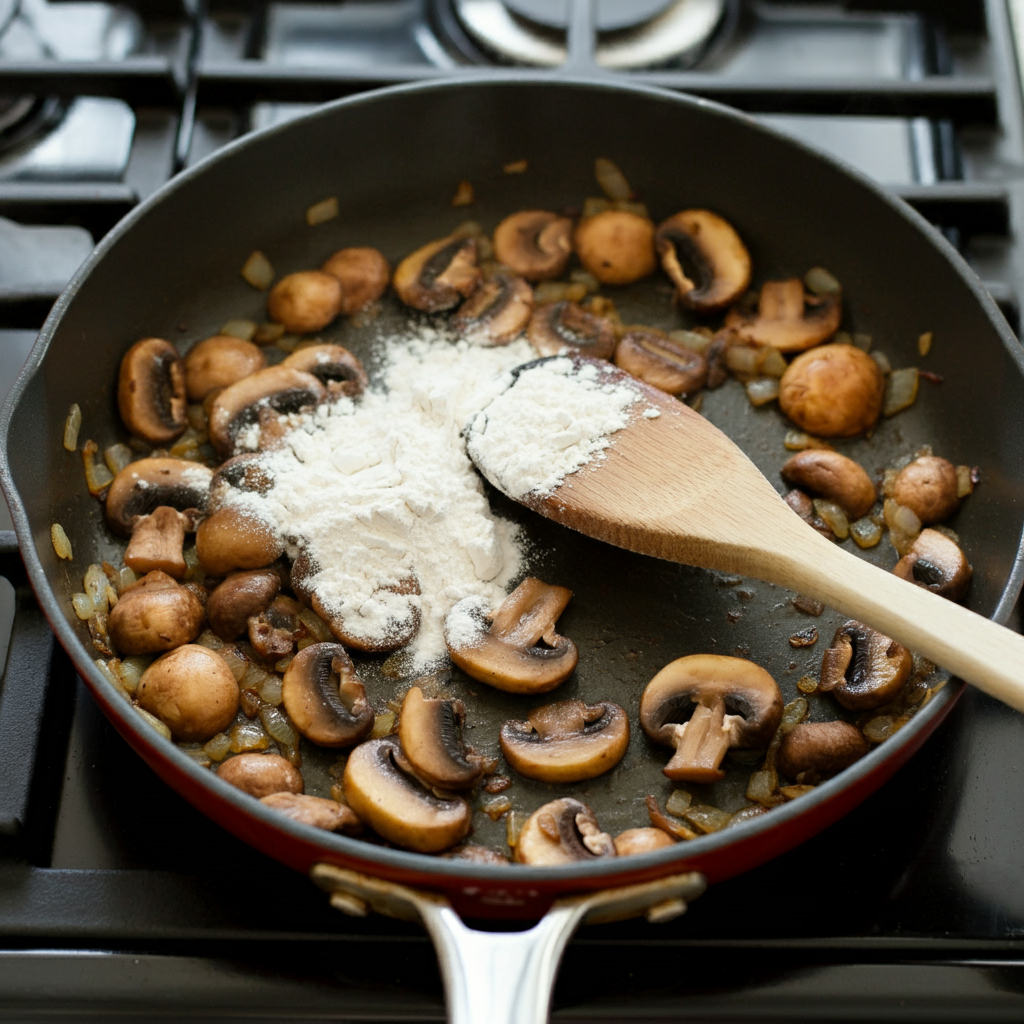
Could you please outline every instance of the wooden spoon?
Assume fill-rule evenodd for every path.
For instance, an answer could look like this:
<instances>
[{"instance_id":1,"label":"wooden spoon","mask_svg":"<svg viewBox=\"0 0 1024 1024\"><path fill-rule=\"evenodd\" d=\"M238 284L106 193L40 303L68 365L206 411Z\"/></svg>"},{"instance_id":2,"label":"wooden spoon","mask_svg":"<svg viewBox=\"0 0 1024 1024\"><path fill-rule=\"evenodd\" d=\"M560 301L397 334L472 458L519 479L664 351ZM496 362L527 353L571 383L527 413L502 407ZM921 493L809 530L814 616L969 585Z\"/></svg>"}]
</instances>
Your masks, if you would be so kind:
<instances>
[{"instance_id":1,"label":"wooden spoon","mask_svg":"<svg viewBox=\"0 0 1024 1024\"><path fill-rule=\"evenodd\" d=\"M627 427L613 434L605 456L568 475L550 494L508 495L545 516L586 535L632 551L700 567L757 578L809 596L884 633L1019 711L1024 711L1024 636L872 565L822 537L795 514L756 467L724 433L680 401L618 370L604 379L636 388L643 400L633 405ZM501 490L497 477L477 459L478 468ZM657 417L643 416L642 409L653 406L661 412Z\"/></svg>"}]
</instances>

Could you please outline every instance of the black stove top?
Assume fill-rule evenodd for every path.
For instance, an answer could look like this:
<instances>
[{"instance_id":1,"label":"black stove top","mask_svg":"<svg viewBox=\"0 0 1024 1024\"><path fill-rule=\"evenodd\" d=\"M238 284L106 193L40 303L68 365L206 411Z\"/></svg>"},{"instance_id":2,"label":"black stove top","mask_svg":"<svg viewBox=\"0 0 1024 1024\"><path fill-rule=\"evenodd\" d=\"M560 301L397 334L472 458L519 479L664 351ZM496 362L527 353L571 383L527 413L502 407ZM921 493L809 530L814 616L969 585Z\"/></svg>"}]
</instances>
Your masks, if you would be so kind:
<instances>
[{"instance_id":1,"label":"black stove top","mask_svg":"<svg viewBox=\"0 0 1024 1024\"><path fill-rule=\"evenodd\" d=\"M434 953L422 930L380 917L357 920L339 915L312 884L225 834L158 781L106 723L55 642L30 593L5 509L0 514L0 652L7 645L0 704L0 1020L89 1019L118 1013L135 1020L439 1020L444 1014ZM790 854L708 891L678 921L587 927L569 945L554 998L555 1019L722 1021L1020 1021L1024 1009L1024 717L969 691L924 748L888 785L840 822ZM9 0L0 6L0 391L9 388L52 301L92 246L117 219L176 172L244 131L292 117L311 104L370 87L446 74L511 59L485 49L456 0L369 0L327 4L135 0L129 7ZM589 22L583 5L565 5L546 19L536 4L512 4L510 17L563 51L577 73L590 68L730 102L846 159L912 202L959 246L1016 327L1024 272L1024 123L1014 53L1012 3L1001 0L782 4L713 1L703 7L711 28L701 43L650 66L610 72L599 51L636 27ZM659 18L679 4L648 4ZM81 145L92 135L110 146ZM621 18L621 4L600 17Z\"/></svg>"}]
</instances>

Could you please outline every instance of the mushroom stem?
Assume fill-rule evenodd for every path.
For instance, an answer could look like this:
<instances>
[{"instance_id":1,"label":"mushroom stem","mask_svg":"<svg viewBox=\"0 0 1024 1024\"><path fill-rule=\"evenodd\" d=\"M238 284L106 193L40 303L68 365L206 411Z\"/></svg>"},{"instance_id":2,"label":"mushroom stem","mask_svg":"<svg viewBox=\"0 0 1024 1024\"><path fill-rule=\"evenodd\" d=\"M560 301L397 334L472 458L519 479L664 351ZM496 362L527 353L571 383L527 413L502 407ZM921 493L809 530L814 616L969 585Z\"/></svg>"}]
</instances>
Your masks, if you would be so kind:
<instances>
[{"instance_id":1,"label":"mushroom stem","mask_svg":"<svg viewBox=\"0 0 1024 1024\"><path fill-rule=\"evenodd\" d=\"M531 577L523 581L502 604L492 617L491 634L518 646L534 647L541 638L554 647L557 637L554 626L573 594L568 588L544 584L541 580Z\"/></svg>"},{"instance_id":2,"label":"mushroom stem","mask_svg":"<svg viewBox=\"0 0 1024 1024\"><path fill-rule=\"evenodd\" d=\"M192 526L190 517L169 506L159 506L151 514L139 517L133 529L132 536L124 555L124 564L142 576L154 570L160 570L179 581L186 575L187 567L183 554L183 548L186 531Z\"/></svg>"},{"instance_id":3,"label":"mushroom stem","mask_svg":"<svg viewBox=\"0 0 1024 1024\"><path fill-rule=\"evenodd\" d=\"M662 771L667 777L676 781L705 782L716 781L724 777L725 773L719 766L731 743L731 727L725 720L725 701L719 698L709 705L698 703L689 721L676 727L676 753Z\"/></svg>"}]
</instances>

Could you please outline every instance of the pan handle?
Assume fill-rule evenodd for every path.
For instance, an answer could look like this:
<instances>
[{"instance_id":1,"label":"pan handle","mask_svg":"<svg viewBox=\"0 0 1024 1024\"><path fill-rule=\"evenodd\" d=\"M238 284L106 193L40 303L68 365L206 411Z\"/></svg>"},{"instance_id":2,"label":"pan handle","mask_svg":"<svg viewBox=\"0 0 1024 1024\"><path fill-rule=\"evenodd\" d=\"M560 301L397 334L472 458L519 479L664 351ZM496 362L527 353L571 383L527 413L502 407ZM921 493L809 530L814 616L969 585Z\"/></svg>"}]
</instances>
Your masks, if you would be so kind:
<instances>
[{"instance_id":1,"label":"pan handle","mask_svg":"<svg viewBox=\"0 0 1024 1024\"><path fill-rule=\"evenodd\" d=\"M579 923L608 923L644 914L652 924L670 920L684 912L688 903L705 891L705 878L695 871L644 883L563 898L553 903L545 917L529 931L491 932L468 928L442 895L412 889L328 864L316 864L310 872L315 883L330 893L333 907L361 917L371 909L392 917L421 922L430 934L437 953L445 989L450 1024L543 1024L547 1020L553 986L564 947Z\"/></svg>"}]
</instances>

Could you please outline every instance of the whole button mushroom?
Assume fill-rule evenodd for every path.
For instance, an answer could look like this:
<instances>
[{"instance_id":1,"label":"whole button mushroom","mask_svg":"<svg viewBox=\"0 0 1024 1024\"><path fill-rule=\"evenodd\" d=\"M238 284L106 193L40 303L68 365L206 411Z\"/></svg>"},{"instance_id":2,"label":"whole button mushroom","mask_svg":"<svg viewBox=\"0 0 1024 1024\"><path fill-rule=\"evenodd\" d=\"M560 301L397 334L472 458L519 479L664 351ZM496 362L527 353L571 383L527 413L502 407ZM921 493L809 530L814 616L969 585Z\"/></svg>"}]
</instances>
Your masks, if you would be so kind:
<instances>
[{"instance_id":1,"label":"whole button mushroom","mask_svg":"<svg viewBox=\"0 0 1024 1024\"><path fill-rule=\"evenodd\" d=\"M896 477L893 487L892 496L899 505L910 508L924 526L948 519L957 509L960 502L956 469L952 463L943 458L935 456L921 456L904 467Z\"/></svg>"},{"instance_id":2,"label":"whole button mushroom","mask_svg":"<svg viewBox=\"0 0 1024 1024\"><path fill-rule=\"evenodd\" d=\"M374 712L366 697L365 690L346 651L340 644L324 642L307 646L295 656L284 673L282 685L282 698L285 710L297 730L304 736L321 746L334 748L354 745L364 739L373 728Z\"/></svg>"},{"instance_id":3,"label":"whole button mushroom","mask_svg":"<svg viewBox=\"0 0 1024 1024\"><path fill-rule=\"evenodd\" d=\"M782 281L769 281L762 286L756 312L751 312L741 307L733 308L726 317L725 324L742 341L773 347L782 352L801 352L829 339L838 329L841 318L841 297L838 292L818 296L807 293L801 280L794 278Z\"/></svg>"},{"instance_id":4,"label":"whole button mushroom","mask_svg":"<svg viewBox=\"0 0 1024 1024\"><path fill-rule=\"evenodd\" d=\"M277 792L260 798L260 803L299 823L329 831L346 831L359 832L362 824L356 814L349 808L333 800L299 793Z\"/></svg>"},{"instance_id":5,"label":"whole button mushroom","mask_svg":"<svg viewBox=\"0 0 1024 1024\"><path fill-rule=\"evenodd\" d=\"M437 853L457 844L469 833L472 821L472 810L467 800L457 796L440 797L427 788L412 775L399 767L399 762L404 762L398 742L393 736L365 742L353 750L346 763L344 782L346 798L355 814L384 838L404 848L424 853Z\"/></svg>"},{"instance_id":6,"label":"whole button mushroom","mask_svg":"<svg viewBox=\"0 0 1024 1024\"><path fill-rule=\"evenodd\" d=\"M285 276L273 286L268 296L268 314L272 320L283 325L287 331L300 334L322 330L337 317L342 307L343 295L341 282L331 274L320 271L302 271Z\"/></svg>"},{"instance_id":7,"label":"whole button mushroom","mask_svg":"<svg viewBox=\"0 0 1024 1024\"><path fill-rule=\"evenodd\" d=\"M576 667L578 652L574 643L555 632L555 624L573 594L566 588L548 585L531 576L523 581L492 615L488 629L482 603L476 598L467 598L454 605L445 622L445 640L453 662L473 678L504 691L520 693L540 693L553 689L566 679Z\"/></svg>"},{"instance_id":8,"label":"whole button mushroom","mask_svg":"<svg viewBox=\"0 0 1024 1024\"><path fill-rule=\"evenodd\" d=\"M205 518L196 530L196 552L200 565L210 576L226 576L234 571L266 568L283 553L283 544L273 525L247 509L227 505Z\"/></svg>"},{"instance_id":9,"label":"whole button mushroom","mask_svg":"<svg viewBox=\"0 0 1024 1024\"><path fill-rule=\"evenodd\" d=\"M223 762L217 770L218 777L258 799L278 792L303 793L303 780L301 774L286 758L274 753L250 753L237 754Z\"/></svg>"},{"instance_id":10,"label":"whole button mushroom","mask_svg":"<svg viewBox=\"0 0 1024 1024\"><path fill-rule=\"evenodd\" d=\"M206 613L211 630L221 639L229 642L236 639L247 630L249 618L264 610L273 600L281 588L281 577L270 569L234 573L229 576L210 593L206 606Z\"/></svg>"},{"instance_id":11,"label":"whole button mushroom","mask_svg":"<svg viewBox=\"0 0 1024 1024\"><path fill-rule=\"evenodd\" d=\"M387 259L378 250L371 247L349 247L336 251L323 265L320 270L338 279L341 285L342 295L340 310L343 315L351 315L363 309L383 295L389 283L391 272Z\"/></svg>"},{"instance_id":12,"label":"whole button mushroom","mask_svg":"<svg viewBox=\"0 0 1024 1024\"><path fill-rule=\"evenodd\" d=\"M776 757L776 765L783 775L791 779L799 779L811 776L817 779L830 777L854 763L868 752L869 744L858 728L842 721L799 723L783 736Z\"/></svg>"},{"instance_id":13,"label":"whole button mushroom","mask_svg":"<svg viewBox=\"0 0 1024 1024\"><path fill-rule=\"evenodd\" d=\"M724 308L737 299L749 285L751 273L751 260L747 250L739 236L727 221L708 210L694 209L681 212L660 223L655 236L655 244L663 268L676 287L679 300L690 309L706 312Z\"/></svg>"},{"instance_id":14,"label":"whole button mushroom","mask_svg":"<svg viewBox=\"0 0 1024 1024\"><path fill-rule=\"evenodd\" d=\"M701 389L707 381L708 365L703 355L674 340L663 332L652 328L633 328L623 335L615 352L614 361L616 365L649 384L672 395L690 395Z\"/></svg>"},{"instance_id":15,"label":"whole button mushroom","mask_svg":"<svg viewBox=\"0 0 1024 1024\"><path fill-rule=\"evenodd\" d=\"M111 611L108 620L108 631L120 655L131 657L168 651L193 641L201 632L204 612L202 603L193 593L162 571L154 570L125 589Z\"/></svg>"},{"instance_id":16,"label":"whole button mushroom","mask_svg":"<svg viewBox=\"0 0 1024 1024\"><path fill-rule=\"evenodd\" d=\"M913 665L913 660L909 651L897 642L856 620L849 620L836 631L831 645L823 655L819 686L820 691L833 692L840 704L851 710L861 711L879 707L894 699L909 676Z\"/></svg>"},{"instance_id":17,"label":"whole button mushroom","mask_svg":"<svg viewBox=\"0 0 1024 1024\"><path fill-rule=\"evenodd\" d=\"M536 352L542 356L556 355L565 351L574 351L601 359L610 359L618 343L615 330L609 320L589 312L575 302L565 300L539 305L531 316L527 329L528 340Z\"/></svg>"},{"instance_id":18,"label":"whole button mushroom","mask_svg":"<svg viewBox=\"0 0 1024 1024\"><path fill-rule=\"evenodd\" d=\"M419 777L429 784L444 789L464 789L470 787L482 776L490 761L467 748L463 735L466 711L463 703L455 699L430 699L425 697L421 688L413 685L404 698L399 719L399 740L403 752Z\"/></svg>"},{"instance_id":19,"label":"whole button mushroom","mask_svg":"<svg viewBox=\"0 0 1024 1024\"><path fill-rule=\"evenodd\" d=\"M877 363L866 353L852 345L830 344L804 352L797 356L785 371L780 381L779 403L783 413L801 429L819 437L850 437L870 429L876 422L881 412L885 387L884 377Z\"/></svg>"},{"instance_id":20,"label":"whole button mushroom","mask_svg":"<svg viewBox=\"0 0 1024 1024\"><path fill-rule=\"evenodd\" d=\"M612 702L603 702L590 707L579 700L569 700L534 709L524 721L507 721L500 731L501 748L510 766L526 777L546 782L561 783L579 782L602 774L616 765L626 752L629 740L629 723L625 710Z\"/></svg>"},{"instance_id":21,"label":"whole button mushroom","mask_svg":"<svg viewBox=\"0 0 1024 1024\"><path fill-rule=\"evenodd\" d=\"M526 210L512 214L499 223L492 236L495 259L528 281L542 281L557 278L564 272L572 251L572 220L552 212L540 210Z\"/></svg>"},{"instance_id":22,"label":"whole button mushroom","mask_svg":"<svg viewBox=\"0 0 1024 1024\"><path fill-rule=\"evenodd\" d=\"M132 345L121 361L118 383L118 405L122 420L129 431L154 445L166 444L183 434L188 424L184 363L174 346L162 339L148 337Z\"/></svg>"},{"instance_id":23,"label":"whole button mushroom","mask_svg":"<svg viewBox=\"0 0 1024 1024\"><path fill-rule=\"evenodd\" d=\"M476 290L460 307L453 319L453 327L470 336L478 344L497 346L508 344L518 336L527 325L533 310L533 291L523 278L498 273L483 282Z\"/></svg>"},{"instance_id":24,"label":"whole button mushroom","mask_svg":"<svg viewBox=\"0 0 1024 1024\"><path fill-rule=\"evenodd\" d=\"M217 335L198 342L186 355L184 362L188 399L193 402L201 402L213 391L230 385L266 366L266 359L262 351L250 341L226 335Z\"/></svg>"},{"instance_id":25,"label":"whole button mushroom","mask_svg":"<svg viewBox=\"0 0 1024 1024\"><path fill-rule=\"evenodd\" d=\"M782 478L795 487L821 496L839 505L851 519L857 519L867 514L875 503L877 497L875 487L865 470L855 461L835 451L809 448L795 454L788 459L781 469Z\"/></svg>"},{"instance_id":26,"label":"whole button mushroom","mask_svg":"<svg viewBox=\"0 0 1024 1024\"><path fill-rule=\"evenodd\" d=\"M758 665L744 659L702 653L677 659L657 673L645 689L640 705L640 721L645 732L655 742L675 747L675 754L662 772L674 781L711 782L725 777L719 766L729 747L749 748L767 745L780 724L783 708L781 693L772 676Z\"/></svg>"},{"instance_id":27,"label":"whole button mushroom","mask_svg":"<svg viewBox=\"0 0 1024 1024\"><path fill-rule=\"evenodd\" d=\"M174 739L181 742L206 741L229 726L237 713L239 704L239 687L230 669L218 654L205 647L193 644L185 644L161 656L148 667L141 677L136 693L137 704L167 725Z\"/></svg>"},{"instance_id":28,"label":"whole button mushroom","mask_svg":"<svg viewBox=\"0 0 1024 1024\"><path fill-rule=\"evenodd\" d=\"M645 853L675 845L677 840L659 828L649 827L640 827L626 830L614 838L615 849L618 856L625 856Z\"/></svg>"},{"instance_id":29,"label":"whole button mushroom","mask_svg":"<svg viewBox=\"0 0 1024 1024\"><path fill-rule=\"evenodd\" d=\"M571 798L563 798L545 804L532 814L521 830L515 848L515 862L539 866L545 866L592 861L600 858L617 856L613 839L601 830L591 809L581 801Z\"/></svg>"},{"instance_id":30,"label":"whole button mushroom","mask_svg":"<svg viewBox=\"0 0 1024 1024\"><path fill-rule=\"evenodd\" d=\"M401 301L410 307L426 312L438 312L452 308L475 291L480 281L480 271L477 264L478 244L475 238L461 235L451 235L423 246L401 261L394 272L392 283Z\"/></svg>"},{"instance_id":31,"label":"whole button mushroom","mask_svg":"<svg viewBox=\"0 0 1024 1024\"><path fill-rule=\"evenodd\" d=\"M607 210L581 220L577 226L574 238L575 249L584 268L603 284L616 285L631 284L653 273L656 266L654 246L654 225L649 219L631 211L619 210Z\"/></svg>"},{"instance_id":32,"label":"whole button mushroom","mask_svg":"<svg viewBox=\"0 0 1024 1024\"><path fill-rule=\"evenodd\" d=\"M320 380L332 397L341 396L355 398L363 392L369 383L369 378L360 360L347 349L340 345L323 343L300 347L284 359L280 365L306 372Z\"/></svg>"},{"instance_id":33,"label":"whole button mushroom","mask_svg":"<svg viewBox=\"0 0 1024 1024\"><path fill-rule=\"evenodd\" d=\"M970 582L973 570L963 552L954 540L937 530L928 528L921 531L906 555L898 561L893 570L894 574L950 600L959 601L965 594Z\"/></svg>"}]
</instances>

